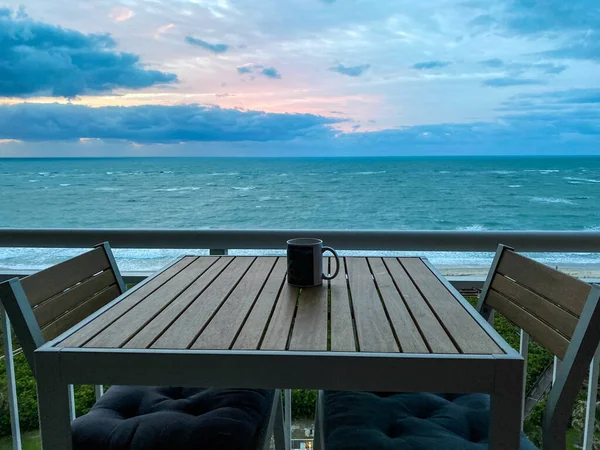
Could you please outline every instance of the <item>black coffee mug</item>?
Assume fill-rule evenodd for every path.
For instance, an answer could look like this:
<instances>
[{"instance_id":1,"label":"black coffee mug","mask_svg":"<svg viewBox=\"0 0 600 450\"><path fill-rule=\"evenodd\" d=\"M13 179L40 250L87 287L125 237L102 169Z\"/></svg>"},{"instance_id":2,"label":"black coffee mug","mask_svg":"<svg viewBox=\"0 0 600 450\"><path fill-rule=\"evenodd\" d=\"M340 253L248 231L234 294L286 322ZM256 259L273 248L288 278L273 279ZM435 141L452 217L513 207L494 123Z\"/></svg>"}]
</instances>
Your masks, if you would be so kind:
<instances>
[{"instance_id":1,"label":"black coffee mug","mask_svg":"<svg viewBox=\"0 0 600 450\"><path fill-rule=\"evenodd\" d=\"M287 279L289 284L298 287L312 287L321 285L323 280L329 280L334 278L338 275L340 266L339 258L335 250L330 247L323 246L323 241L319 239L309 238L299 238L287 240ZM322 254L329 250L333 255L336 261L336 268L333 275L323 273L323 259Z\"/></svg>"}]
</instances>

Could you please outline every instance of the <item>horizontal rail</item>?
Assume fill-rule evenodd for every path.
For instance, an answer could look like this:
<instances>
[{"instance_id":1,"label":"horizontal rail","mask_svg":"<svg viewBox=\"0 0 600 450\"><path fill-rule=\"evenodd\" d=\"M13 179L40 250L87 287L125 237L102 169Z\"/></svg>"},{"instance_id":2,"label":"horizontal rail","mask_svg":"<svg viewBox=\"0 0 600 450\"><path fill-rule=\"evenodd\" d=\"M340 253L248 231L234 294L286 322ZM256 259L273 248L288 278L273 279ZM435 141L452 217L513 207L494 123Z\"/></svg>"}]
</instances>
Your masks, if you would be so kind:
<instances>
[{"instance_id":1,"label":"horizontal rail","mask_svg":"<svg viewBox=\"0 0 600 450\"><path fill-rule=\"evenodd\" d=\"M319 237L329 245L341 250L439 251L493 252L499 243L514 247L521 252L600 252L600 232L596 231L374 231L370 230L350 231L328 230L182 230L118 229L0 229L0 247L86 248L108 240L113 248L182 249L284 249L288 239L296 237Z\"/></svg>"}]
</instances>

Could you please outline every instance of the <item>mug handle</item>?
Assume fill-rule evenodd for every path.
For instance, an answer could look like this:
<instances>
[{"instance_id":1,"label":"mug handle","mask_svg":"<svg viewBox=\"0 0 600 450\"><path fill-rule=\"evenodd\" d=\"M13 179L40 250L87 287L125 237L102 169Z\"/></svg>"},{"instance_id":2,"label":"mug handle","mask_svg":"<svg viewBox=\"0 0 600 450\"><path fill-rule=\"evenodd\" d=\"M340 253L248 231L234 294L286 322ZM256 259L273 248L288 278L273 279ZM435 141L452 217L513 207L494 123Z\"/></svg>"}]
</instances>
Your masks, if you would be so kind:
<instances>
[{"instance_id":1,"label":"mug handle","mask_svg":"<svg viewBox=\"0 0 600 450\"><path fill-rule=\"evenodd\" d=\"M336 269L333 275L322 274L322 278L325 280L330 280L334 278L338 275L340 267L340 263L339 258L337 253L333 248L325 246L323 246L322 250L322 254L327 251L330 251L333 255L335 259L336 263Z\"/></svg>"}]
</instances>

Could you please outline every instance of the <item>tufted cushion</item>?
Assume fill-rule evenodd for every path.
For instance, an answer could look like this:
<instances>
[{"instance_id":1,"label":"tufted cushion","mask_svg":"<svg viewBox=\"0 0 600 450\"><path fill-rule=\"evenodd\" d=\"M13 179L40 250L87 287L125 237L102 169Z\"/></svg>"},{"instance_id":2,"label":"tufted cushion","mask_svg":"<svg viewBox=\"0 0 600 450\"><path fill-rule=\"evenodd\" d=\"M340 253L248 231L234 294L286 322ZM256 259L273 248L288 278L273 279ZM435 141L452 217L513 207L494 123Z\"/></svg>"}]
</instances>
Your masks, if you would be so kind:
<instances>
[{"instance_id":1,"label":"tufted cushion","mask_svg":"<svg viewBox=\"0 0 600 450\"><path fill-rule=\"evenodd\" d=\"M352 450L356 449L383 450L433 450L437 449L450 450L480 450L488 448L489 396L484 394L380 393L356 392L324 392L324 427L326 447L329 450ZM536 450L523 434L521 441L521 450Z\"/></svg>"},{"instance_id":2,"label":"tufted cushion","mask_svg":"<svg viewBox=\"0 0 600 450\"><path fill-rule=\"evenodd\" d=\"M265 390L124 386L112 386L92 408L89 413L75 420L72 425L74 450L140 450L237 449L249 449L256 446L258 437L268 419L273 399L273 391Z\"/></svg>"}]
</instances>

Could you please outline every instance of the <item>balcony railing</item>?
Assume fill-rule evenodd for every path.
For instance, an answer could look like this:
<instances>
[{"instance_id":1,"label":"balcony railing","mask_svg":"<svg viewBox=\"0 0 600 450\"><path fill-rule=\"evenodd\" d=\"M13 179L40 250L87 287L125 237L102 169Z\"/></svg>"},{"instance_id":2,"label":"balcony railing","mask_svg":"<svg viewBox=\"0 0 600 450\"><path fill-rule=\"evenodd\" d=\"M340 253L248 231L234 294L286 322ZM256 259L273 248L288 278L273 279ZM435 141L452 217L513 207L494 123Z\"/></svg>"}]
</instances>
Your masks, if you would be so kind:
<instances>
[{"instance_id":1,"label":"balcony railing","mask_svg":"<svg viewBox=\"0 0 600 450\"><path fill-rule=\"evenodd\" d=\"M214 255L225 255L230 250L284 250L288 239L296 237L319 237L338 250L351 251L403 251L494 252L499 243L510 246L521 252L537 252L600 253L600 232L596 231L370 231L310 230L149 230L127 229L0 229L0 247L57 248L89 248L100 242L109 241L112 248L143 249L203 249ZM598 372L598 364L593 362L591 366L587 402L587 414L584 435L584 449L588 450L592 448ZM476 289L482 287L484 279L476 277L448 277L457 289ZM29 275L29 271L0 269L0 282L11 277ZM125 282L133 283L145 278L148 274L140 272L124 272ZM521 351L526 359L526 337L522 334ZM600 282L588 278L587 282Z\"/></svg>"}]
</instances>

